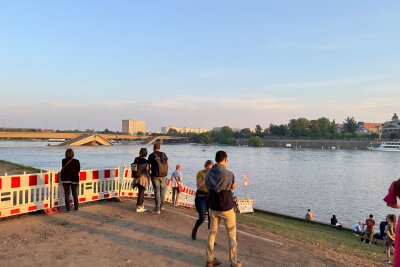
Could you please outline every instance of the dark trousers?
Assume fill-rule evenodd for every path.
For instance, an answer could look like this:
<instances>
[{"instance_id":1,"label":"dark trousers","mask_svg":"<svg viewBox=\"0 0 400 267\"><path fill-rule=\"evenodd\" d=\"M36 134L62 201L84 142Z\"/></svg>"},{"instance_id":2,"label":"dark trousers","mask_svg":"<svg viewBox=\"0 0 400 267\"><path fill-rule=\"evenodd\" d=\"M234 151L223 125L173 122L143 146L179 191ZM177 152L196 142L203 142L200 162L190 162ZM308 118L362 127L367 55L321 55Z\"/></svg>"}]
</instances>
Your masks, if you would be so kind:
<instances>
[{"instance_id":1,"label":"dark trousers","mask_svg":"<svg viewBox=\"0 0 400 267\"><path fill-rule=\"evenodd\" d=\"M199 217L200 218L196 221L194 229L196 231L205 220L206 218L206 214L208 217L208 229L210 229L210 216L208 212L209 208L208 199L206 196L196 196L195 201L196 210L197 210Z\"/></svg>"},{"instance_id":2,"label":"dark trousers","mask_svg":"<svg viewBox=\"0 0 400 267\"><path fill-rule=\"evenodd\" d=\"M70 211L70 196L72 190L72 194L74 203L74 209L77 210L79 209L78 194L78 192L79 184L63 183L63 187L65 196L65 200L66 210L69 211Z\"/></svg>"},{"instance_id":3,"label":"dark trousers","mask_svg":"<svg viewBox=\"0 0 400 267\"><path fill-rule=\"evenodd\" d=\"M146 189L145 187L139 184L135 185L137 186L138 190L137 205L138 207L143 205L144 201L144 193Z\"/></svg>"},{"instance_id":4,"label":"dark trousers","mask_svg":"<svg viewBox=\"0 0 400 267\"><path fill-rule=\"evenodd\" d=\"M172 187L172 204L176 205L178 199L179 191L179 187Z\"/></svg>"}]
</instances>

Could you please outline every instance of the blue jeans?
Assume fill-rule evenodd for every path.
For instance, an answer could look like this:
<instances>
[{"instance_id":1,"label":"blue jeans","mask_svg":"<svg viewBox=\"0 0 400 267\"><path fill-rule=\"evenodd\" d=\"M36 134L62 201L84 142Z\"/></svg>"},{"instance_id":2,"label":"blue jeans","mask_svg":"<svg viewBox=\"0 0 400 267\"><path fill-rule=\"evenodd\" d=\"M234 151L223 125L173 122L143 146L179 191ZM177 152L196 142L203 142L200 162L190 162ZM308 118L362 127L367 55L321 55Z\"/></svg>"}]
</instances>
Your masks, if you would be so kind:
<instances>
[{"instance_id":1,"label":"blue jeans","mask_svg":"<svg viewBox=\"0 0 400 267\"><path fill-rule=\"evenodd\" d=\"M155 200L156 210L161 210L161 209L164 204L165 194L166 188L165 177L151 177L151 179L153 186L155 196Z\"/></svg>"},{"instance_id":2,"label":"blue jeans","mask_svg":"<svg viewBox=\"0 0 400 267\"><path fill-rule=\"evenodd\" d=\"M195 201L195 203L196 209L199 215L199 219L197 220L195 224L194 231L198 232L197 231L197 230L204 221L205 221L207 213L209 209L208 198L204 196L196 196ZM208 222L208 227L210 230L210 217L208 213L208 218L209 224Z\"/></svg>"}]
</instances>

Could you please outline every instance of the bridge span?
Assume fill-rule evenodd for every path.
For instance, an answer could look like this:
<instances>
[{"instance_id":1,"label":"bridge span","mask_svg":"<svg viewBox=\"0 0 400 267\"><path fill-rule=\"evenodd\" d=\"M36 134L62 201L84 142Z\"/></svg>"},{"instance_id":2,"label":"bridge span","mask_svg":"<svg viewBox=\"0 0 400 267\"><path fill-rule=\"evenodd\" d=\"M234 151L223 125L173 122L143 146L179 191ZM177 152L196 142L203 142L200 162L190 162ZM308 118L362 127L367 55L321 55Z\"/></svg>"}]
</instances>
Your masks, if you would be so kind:
<instances>
[{"instance_id":1,"label":"bridge span","mask_svg":"<svg viewBox=\"0 0 400 267\"><path fill-rule=\"evenodd\" d=\"M57 139L61 140L63 139L68 140L72 140L87 137L85 136L91 135L87 133L79 133L71 132L67 133L45 132L0 132L0 139ZM101 134L102 137L109 140L116 140L137 141L141 141L142 144L154 144L154 142L158 142L162 143L165 141L184 143L189 139L185 137L161 136L138 136L122 134ZM97 135L94 132L92 135Z\"/></svg>"}]
</instances>

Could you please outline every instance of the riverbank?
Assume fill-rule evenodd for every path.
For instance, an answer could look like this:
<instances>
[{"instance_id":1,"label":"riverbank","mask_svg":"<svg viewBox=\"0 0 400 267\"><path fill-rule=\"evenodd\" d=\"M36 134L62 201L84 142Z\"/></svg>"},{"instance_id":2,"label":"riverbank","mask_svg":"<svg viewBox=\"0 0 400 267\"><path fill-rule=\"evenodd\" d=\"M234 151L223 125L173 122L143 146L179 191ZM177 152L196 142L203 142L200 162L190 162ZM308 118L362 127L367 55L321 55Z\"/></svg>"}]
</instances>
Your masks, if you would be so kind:
<instances>
[{"instance_id":1,"label":"riverbank","mask_svg":"<svg viewBox=\"0 0 400 267\"><path fill-rule=\"evenodd\" d=\"M3 175L7 173L7 175L21 174L25 172L28 173L39 173L42 171L41 170L36 168L19 164L3 160L0 160L0 175Z\"/></svg>"}]
</instances>

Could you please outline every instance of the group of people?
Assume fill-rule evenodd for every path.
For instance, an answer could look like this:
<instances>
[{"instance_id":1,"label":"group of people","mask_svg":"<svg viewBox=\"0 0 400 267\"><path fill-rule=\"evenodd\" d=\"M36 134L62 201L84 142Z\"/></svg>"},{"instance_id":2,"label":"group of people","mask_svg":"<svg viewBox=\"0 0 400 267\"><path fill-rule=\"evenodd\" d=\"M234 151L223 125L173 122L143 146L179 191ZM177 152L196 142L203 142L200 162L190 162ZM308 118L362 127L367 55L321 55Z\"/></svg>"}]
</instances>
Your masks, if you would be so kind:
<instances>
[{"instance_id":1,"label":"group of people","mask_svg":"<svg viewBox=\"0 0 400 267\"><path fill-rule=\"evenodd\" d=\"M229 255L231 266L238 267L243 266L237 255L236 226L236 221L235 204L232 191L236 189L235 177L233 173L227 169L228 161L228 157L226 151L217 151L215 158L216 164L211 160L207 160L204 165L204 168L197 173L196 180L197 188L195 200L195 204L199 217L192 230L191 237L193 240L197 240L197 231L208 215L208 233L206 251L207 267L213 267L221 264L220 260L214 257L214 245L220 222L223 219L228 234L229 244ZM136 212L143 212L147 210L144 207L144 194L151 180L154 189L155 199L155 207L152 212L159 215L164 209L164 200L167 187L166 180L168 172L168 158L166 154L160 151L160 143L154 143L153 152L146 158L148 153L146 148L141 148L139 152L139 156L135 158L131 166L133 181L133 187L138 189L138 194L136 206ZM79 210L78 195L80 164L78 159L74 159L74 154L72 149L67 149L65 157L62 161L61 180L65 193L66 210L70 212L70 204L69 199L72 191L74 201L74 209ZM182 184L182 167L178 164L175 170L171 176L171 180L173 191L173 204L176 205L179 193L179 189Z\"/></svg>"},{"instance_id":2,"label":"group of people","mask_svg":"<svg viewBox=\"0 0 400 267\"><path fill-rule=\"evenodd\" d=\"M392 214L388 214L385 220L380 222L379 229L380 229L379 233L374 233L375 226L375 222L373 214L370 214L364 223L359 222L353 225L352 230L355 236L361 236L361 241L367 243L371 243L374 239L380 239L384 241L384 245L385 247L384 251L386 255L385 262L387 263L391 263L390 259L391 251L395 252L396 227L396 215ZM338 221L336 215L333 215L330 220L330 224L335 227L339 230L343 230L343 226ZM314 214L309 208L305 216L305 221L314 221ZM399 264L395 266L400 266Z\"/></svg>"}]
</instances>

